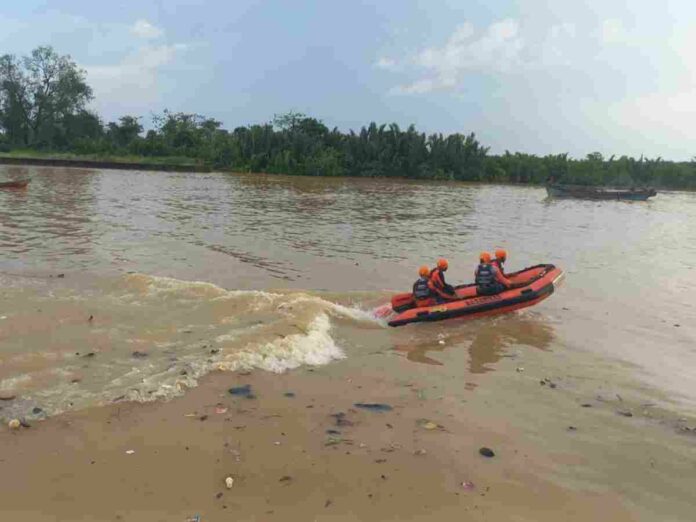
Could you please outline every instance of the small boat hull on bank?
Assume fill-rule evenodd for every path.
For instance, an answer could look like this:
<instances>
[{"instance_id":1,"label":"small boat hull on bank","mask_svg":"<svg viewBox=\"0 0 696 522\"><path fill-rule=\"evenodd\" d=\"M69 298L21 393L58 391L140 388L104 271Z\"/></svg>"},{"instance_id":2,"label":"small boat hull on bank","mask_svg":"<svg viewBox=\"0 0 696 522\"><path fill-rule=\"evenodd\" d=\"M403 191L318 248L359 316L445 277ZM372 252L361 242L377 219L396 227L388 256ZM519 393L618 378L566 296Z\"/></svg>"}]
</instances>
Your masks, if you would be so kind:
<instances>
[{"instance_id":1,"label":"small boat hull on bank","mask_svg":"<svg viewBox=\"0 0 696 522\"><path fill-rule=\"evenodd\" d=\"M395 327L417 322L428 322L459 318L470 319L506 313L535 305L549 297L560 283L564 275L562 271L553 265L547 264L532 267L507 275L516 287L492 296L478 296L475 285L463 285L455 288L459 299L449 302L433 304L426 306L417 306L411 294L398 294L392 298L390 314L387 318L389 326Z\"/></svg>"},{"instance_id":2,"label":"small boat hull on bank","mask_svg":"<svg viewBox=\"0 0 696 522\"><path fill-rule=\"evenodd\" d=\"M17 181L0 182L0 189L20 189L25 188L29 185L29 180L19 180Z\"/></svg>"},{"instance_id":3,"label":"small boat hull on bank","mask_svg":"<svg viewBox=\"0 0 696 522\"><path fill-rule=\"evenodd\" d=\"M653 189L608 189L595 187L591 187L567 185L547 185L546 190L549 197L556 198L573 198L577 199L610 200L644 201L658 193Z\"/></svg>"}]
</instances>

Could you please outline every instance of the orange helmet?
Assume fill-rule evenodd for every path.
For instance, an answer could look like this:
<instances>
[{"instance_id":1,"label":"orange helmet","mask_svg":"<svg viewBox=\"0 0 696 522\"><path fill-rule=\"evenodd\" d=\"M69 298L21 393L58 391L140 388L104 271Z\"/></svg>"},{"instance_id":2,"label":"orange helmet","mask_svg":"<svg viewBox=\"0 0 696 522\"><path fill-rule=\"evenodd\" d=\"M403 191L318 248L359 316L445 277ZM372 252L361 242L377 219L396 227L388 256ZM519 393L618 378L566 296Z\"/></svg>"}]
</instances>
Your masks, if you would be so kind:
<instances>
[{"instance_id":1,"label":"orange helmet","mask_svg":"<svg viewBox=\"0 0 696 522\"><path fill-rule=\"evenodd\" d=\"M443 258L439 258L437 262L437 267L442 270L447 270L448 266L448 261L445 259Z\"/></svg>"},{"instance_id":2,"label":"orange helmet","mask_svg":"<svg viewBox=\"0 0 696 522\"><path fill-rule=\"evenodd\" d=\"M424 265L419 268L419 272L418 272L421 277L425 277L429 275L430 274L430 270L428 266L427 266Z\"/></svg>"},{"instance_id":3,"label":"orange helmet","mask_svg":"<svg viewBox=\"0 0 696 522\"><path fill-rule=\"evenodd\" d=\"M488 263L491 261L491 257L489 253L487 252L481 252L479 258L481 263Z\"/></svg>"},{"instance_id":4,"label":"orange helmet","mask_svg":"<svg viewBox=\"0 0 696 522\"><path fill-rule=\"evenodd\" d=\"M507 254L505 250L503 249L498 249L495 251L495 255L496 259L503 261L505 261L506 260Z\"/></svg>"}]
</instances>

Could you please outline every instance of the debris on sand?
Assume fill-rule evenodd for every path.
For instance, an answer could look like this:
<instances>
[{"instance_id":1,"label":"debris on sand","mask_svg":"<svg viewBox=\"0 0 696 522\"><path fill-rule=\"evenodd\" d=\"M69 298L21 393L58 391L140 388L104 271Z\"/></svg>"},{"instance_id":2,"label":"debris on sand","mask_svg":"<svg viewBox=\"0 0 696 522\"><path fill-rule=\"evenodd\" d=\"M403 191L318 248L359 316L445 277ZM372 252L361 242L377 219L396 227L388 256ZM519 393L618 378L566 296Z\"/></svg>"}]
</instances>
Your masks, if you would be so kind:
<instances>
[{"instance_id":1,"label":"debris on sand","mask_svg":"<svg viewBox=\"0 0 696 522\"><path fill-rule=\"evenodd\" d=\"M393 409L390 405L382 403L355 403L354 405L355 407L371 411L379 412L390 411Z\"/></svg>"},{"instance_id":2,"label":"debris on sand","mask_svg":"<svg viewBox=\"0 0 696 522\"><path fill-rule=\"evenodd\" d=\"M144 352L139 351L135 351L133 352L132 353L132 357L139 359L145 358L148 357L148 354Z\"/></svg>"},{"instance_id":3,"label":"debris on sand","mask_svg":"<svg viewBox=\"0 0 696 522\"><path fill-rule=\"evenodd\" d=\"M13 419L9 421L8 426L11 430L15 430L20 428L21 424L20 420L18 419Z\"/></svg>"},{"instance_id":4,"label":"debris on sand","mask_svg":"<svg viewBox=\"0 0 696 522\"><path fill-rule=\"evenodd\" d=\"M548 388L554 389L558 386L548 378L543 378L545 379L540 380L540 385L543 386L547 385L550 387Z\"/></svg>"},{"instance_id":5,"label":"debris on sand","mask_svg":"<svg viewBox=\"0 0 696 522\"><path fill-rule=\"evenodd\" d=\"M340 412L329 415L332 417L334 417L336 426L352 426L354 422L352 422L346 418L346 414L343 412Z\"/></svg>"},{"instance_id":6,"label":"debris on sand","mask_svg":"<svg viewBox=\"0 0 696 522\"><path fill-rule=\"evenodd\" d=\"M490 448L484 447L479 448L479 453L483 456L489 458L495 457L495 453Z\"/></svg>"},{"instance_id":7,"label":"debris on sand","mask_svg":"<svg viewBox=\"0 0 696 522\"><path fill-rule=\"evenodd\" d=\"M417 425L424 429L429 430L434 430L438 429L440 430L444 430L444 426L427 419L420 419L417 421Z\"/></svg>"},{"instance_id":8,"label":"debris on sand","mask_svg":"<svg viewBox=\"0 0 696 522\"><path fill-rule=\"evenodd\" d=\"M227 489L231 489L232 488L234 483L234 479L230 476L229 476L225 478L225 484Z\"/></svg>"},{"instance_id":9,"label":"debris on sand","mask_svg":"<svg viewBox=\"0 0 696 522\"><path fill-rule=\"evenodd\" d=\"M326 446L330 446L337 445L343 442L343 438L335 436L330 436L332 437L328 437L324 445Z\"/></svg>"},{"instance_id":10,"label":"debris on sand","mask_svg":"<svg viewBox=\"0 0 696 522\"><path fill-rule=\"evenodd\" d=\"M248 398L250 397L254 397L251 390L251 385L247 384L247 385L237 387L233 387L228 390L229 393L234 396L240 396Z\"/></svg>"}]
</instances>

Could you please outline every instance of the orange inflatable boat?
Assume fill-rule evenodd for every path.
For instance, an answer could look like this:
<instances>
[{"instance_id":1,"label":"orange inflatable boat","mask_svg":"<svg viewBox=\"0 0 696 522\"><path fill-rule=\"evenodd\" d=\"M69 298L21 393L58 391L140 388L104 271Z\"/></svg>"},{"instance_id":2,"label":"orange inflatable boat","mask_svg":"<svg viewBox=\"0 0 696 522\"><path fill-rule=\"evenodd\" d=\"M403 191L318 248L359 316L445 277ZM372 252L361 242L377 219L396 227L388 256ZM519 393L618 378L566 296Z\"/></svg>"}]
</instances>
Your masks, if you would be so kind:
<instances>
[{"instance_id":1,"label":"orange inflatable boat","mask_svg":"<svg viewBox=\"0 0 696 522\"><path fill-rule=\"evenodd\" d=\"M378 310L377 314L387 319L389 325L394 327L416 322L435 321L458 318L475 318L509 312L534 305L549 297L564 277L562 270L550 264L533 266L514 273L505 274L507 278L512 281L514 287L495 295L485 296L478 296L475 284L463 285L455 287L457 298L443 303L436 303L434 299L423 302L416 303L411 293L398 294L392 297L391 306L386 305L384 310Z\"/></svg>"}]
</instances>

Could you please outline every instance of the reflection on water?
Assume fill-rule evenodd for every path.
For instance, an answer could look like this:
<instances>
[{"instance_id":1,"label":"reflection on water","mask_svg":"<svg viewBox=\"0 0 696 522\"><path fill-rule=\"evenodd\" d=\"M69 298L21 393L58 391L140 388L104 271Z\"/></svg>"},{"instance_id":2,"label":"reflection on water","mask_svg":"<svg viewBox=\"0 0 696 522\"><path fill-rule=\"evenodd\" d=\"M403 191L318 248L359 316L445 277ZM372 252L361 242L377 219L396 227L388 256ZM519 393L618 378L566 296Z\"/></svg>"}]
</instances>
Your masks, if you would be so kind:
<instances>
[{"instance_id":1,"label":"reflection on water","mask_svg":"<svg viewBox=\"0 0 696 522\"><path fill-rule=\"evenodd\" d=\"M29 167L18 165L5 165L0 170L0 182L9 181L13 181L24 180L29 177Z\"/></svg>"},{"instance_id":2,"label":"reflection on water","mask_svg":"<svg viewBox=\"0 0 696 522\"><path fill-rule=\"evenodd\" d=\"M102 271L120 264L157 269L163 264L150 262L152 257L173 255L172 246L182 258L178 268L185 268L207 256L206 250L234 258L272 278L283 280L299 280L298 270L306 276L312 270L308 265L316 258L358 263L368 258L395 262L409 260L415 252L425 259L431 257L433 248L442 253L451 249L443 232L460 240L468 234L468 226L454 233L475 209L474 192L461 186L454 196L449 185L402 183L387 181L274 177L261 175L200 174L121 172L36 168L29 169L33 182L27 195L0 194L1 239L9 255L17 260L23 254L30 253L35 264L58 264L65 269L88 268Z\"/></svg>"},{"instance_id":3,"label":"reflection on water","mask_svg":"<svg viewBox=\"0 0 696 522\"><path fill-rule=\"evenodd\" d=\"M96 181L95 173L91 171L75 171L71 169L52 169L50 178L35 178L27 167L14 167L12 173L7 177L32 177L32 184L24 191L2 191L0 217L2 224L0 228L0 245L4 250L5 258L14 257L28 264L37 261L32 257L37 253L43 253L45 260L52 261L61 258L81 258L93 256L93 249L98 240L99 228L94 219L95 191L92 185Z\"/></svg>"},{"instance_id":4,"label":"reflection on water","mask_svg":"<svg viewBox=\"0 0 696 522\"><path fill-rule=\"evenodd\" d=\"M469 354L468 372L477 375L495 370L494 364L504 357L508 348L515 346L526 346L545 351L549 349L555 338L553 326L537 314L536 313L513 314L493 319L485 319L440 329L439 335L432 335L433 328L421 330L412 342L396 344L394 349L405 354L408 360L415 362L436 365L443 364L432 354L449 350L467 349ZM430 334L426 340L418 339L424 334Z\"/></svg>"}]
</instances>

